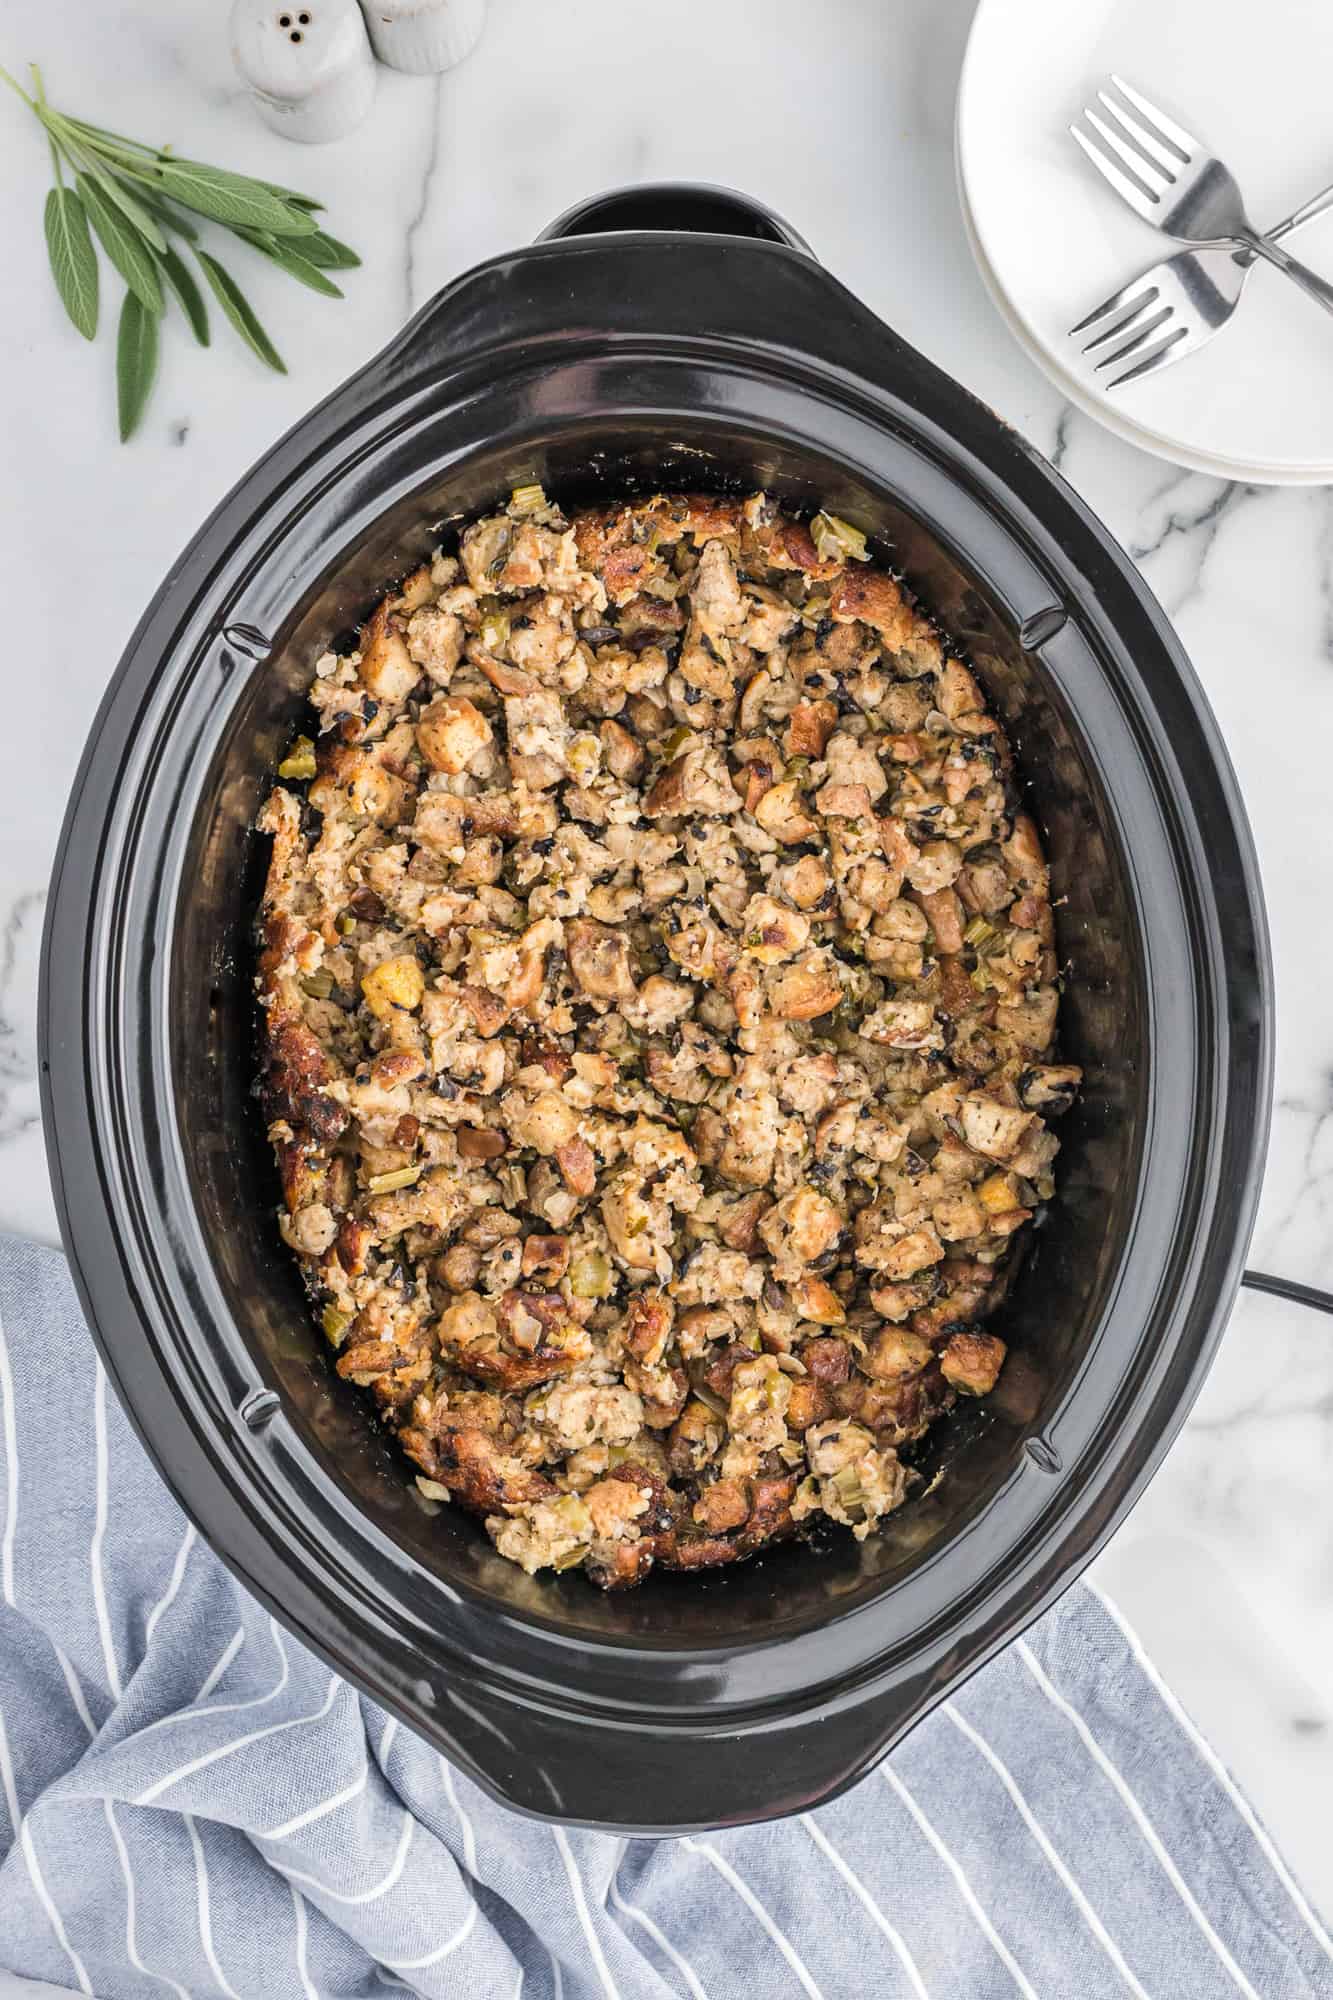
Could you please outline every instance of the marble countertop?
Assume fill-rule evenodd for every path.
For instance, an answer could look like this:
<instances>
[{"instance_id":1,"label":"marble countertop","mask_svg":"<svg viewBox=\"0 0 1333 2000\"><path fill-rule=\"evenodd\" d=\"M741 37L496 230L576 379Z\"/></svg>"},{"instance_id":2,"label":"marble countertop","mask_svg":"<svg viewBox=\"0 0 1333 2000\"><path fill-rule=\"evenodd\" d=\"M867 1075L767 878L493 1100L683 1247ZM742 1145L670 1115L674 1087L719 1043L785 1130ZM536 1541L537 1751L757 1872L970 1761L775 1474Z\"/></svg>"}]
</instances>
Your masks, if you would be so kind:
<instances>
[{"instance_id":1,"label":"marble countertop","mask_svg":"<svg viewBox=\"0 0 1333 2000\"><path fill-rule=\"evenodd\" d=\"M493 0L486 40L464 67L437 81L381 73L377 103L361 129L333 146L298 150L259 127L230 68L220 0L6 0L3 61L41 60L52 101L136 134L303 187L327 201L330 227L365 253L340 305L315 298L239 247L233 262L292 372L271 376L219 325L206 355L173 326L144 432L126 449L115 441L111 317L91 350L65 322L47 276L39 219L49 171L38 132L16 101L0 101L0 226L9 301L0 321L0 418L6 443L0 599L9 604L9 723L0 744L0 1226L55 1240L35 1082L35 985L44 893L68 785L95 709L139 613L196 525L267 444L386 340L435 289L479 259L526 241L576 198L626 180L693 178L744 187L792 219L831 270L931 358L974 390L1048 454L1127 548L1179 628L1230 745L1261 852L1276 958L1278 1041L1273 1136L1252 1263L1327 1286L1333 1283L1333 1016L1323 983L1331 956L1316 885L1333 879L1333 818L1321 745L1333 736L1333 491L1234 486L1176 469L1114 440L1062 402L1004 331L971 262L954 193L952 103L973 0L766 0L762 37L749 9L688 0L650 11L615 0ZM1317 1902L1333 1909L1326 1801L1333 1784L1333 1324L1309 1311L1243 1294L1204 1393L1150 1491L1095 1567L1178 1693L1248 1789Z\"/></svg>"}]
</instances>

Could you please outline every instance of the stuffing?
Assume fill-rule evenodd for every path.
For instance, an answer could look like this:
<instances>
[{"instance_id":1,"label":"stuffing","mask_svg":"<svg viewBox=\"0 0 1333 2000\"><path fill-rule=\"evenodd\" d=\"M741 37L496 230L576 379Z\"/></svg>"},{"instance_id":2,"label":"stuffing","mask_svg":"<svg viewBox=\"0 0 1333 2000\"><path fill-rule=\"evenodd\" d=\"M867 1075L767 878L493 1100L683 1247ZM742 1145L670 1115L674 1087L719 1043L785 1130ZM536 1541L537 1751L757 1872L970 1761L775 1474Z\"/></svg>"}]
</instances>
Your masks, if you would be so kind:
<instances>
[{"instance_id":1,"label":"stuffing","mask_svg":"<svg viewBox=\"0 0 1333 2000\"><path fill-rule=\"evenodd\" d=\"M819 1518L866 1536L913 1491L912 1445L962 1397L986 1396L999 1380L1007 1344L982 1325L1001 1295L1013 1241L1053 1192L1054 1132L1082 1080L1056 1049L1059 983L1049 874L1035 822L1018 810L1012 754L979 682L892 576L821 518L811 531L769 501L670 493L572 515L530 485L464 531L371 612L354 646L314 662L310 715L256 821L272 846L259 916L260 1087L282 1194L277 1228L299 1263L336 1372L372 1398L427 1494L479 1514L501 1555L530 1572L578 1568L604 1589L739 1559Z\"/></svg>"}]
</instances>

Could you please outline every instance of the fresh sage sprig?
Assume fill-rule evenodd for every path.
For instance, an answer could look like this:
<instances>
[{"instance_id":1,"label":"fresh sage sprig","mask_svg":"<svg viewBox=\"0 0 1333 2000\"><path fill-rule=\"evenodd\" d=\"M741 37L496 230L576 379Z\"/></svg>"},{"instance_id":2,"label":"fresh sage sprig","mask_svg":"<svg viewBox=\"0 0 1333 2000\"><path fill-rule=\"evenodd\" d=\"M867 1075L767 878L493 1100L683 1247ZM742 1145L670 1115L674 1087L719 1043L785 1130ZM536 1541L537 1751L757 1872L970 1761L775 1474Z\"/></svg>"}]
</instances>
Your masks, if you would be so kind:
<instances>
[{"instance_id":1,"label":"fresh sage sprig","mask_svg":"<svg viewBox=\"0 0 1333 2000\"><path fill-rule=\"evenodd\" d=\"M327 273L358 266L358 254L318 226L322 203L292 190L177 155L168 147L154 148L50 107L38 67L32 64L33 95L0 67L0 78L27 104L47 133L55 184L46 197L44 224L50 266L59 295L75 328L92 341L100 315L98 245L126 287L119 315L116 362L118 416L121 441L128 440L143 416L157 373L160 325L170 297L175 299L200 346L211 344L205 296L185 258L193 257L211 294L243 341L268 367L285 374L285 364L230 270L200 244L196 216L215 224L311 289L334 299L344 295ZM168 232L180 239L182 250L168 241Z\"/></svg>"}]
</instances>

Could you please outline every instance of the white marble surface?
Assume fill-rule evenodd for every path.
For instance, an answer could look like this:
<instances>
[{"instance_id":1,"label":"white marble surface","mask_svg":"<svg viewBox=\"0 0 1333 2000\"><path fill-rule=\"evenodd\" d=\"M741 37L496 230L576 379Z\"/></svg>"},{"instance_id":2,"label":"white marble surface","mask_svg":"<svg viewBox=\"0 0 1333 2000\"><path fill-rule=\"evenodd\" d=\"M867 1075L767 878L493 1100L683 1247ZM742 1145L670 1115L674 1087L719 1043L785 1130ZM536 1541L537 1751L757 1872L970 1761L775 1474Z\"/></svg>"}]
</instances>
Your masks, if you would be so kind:
<instances>
[{"instance_id":1,"label":"white marble surface","mask_svg":"<svg viewBox=\"0 0 1333 2000\"><path fill-rule=\"evenodd\" d=\"M145 433L125 450L115 442L110 334L89 350L63 319L45 272L39 221L48 165L37 133L17 102L0 101L0 234L7 306L0 318L0 423L5 437L0 568L10 695L0 757L0 1226L54 1239L34 1080L35 979L43 894L69 782L90 720L138 614L192 529L267 443L394 332L409 311L471 262L529 239L566 204L607 184L689 176L747 188L789 216L843 281L1049 453L1129 549L1178 625L1230 742L1261 850L1276 952L1279 1032L1274 1136L1253 1263L1333 1285L1333 1015L1327 996L1333 829L1325 747L1333 738L1333 493L1239 488L1180 471L1114 441L1063 405L1003 331L969 259L953 191L952 98L973 0L765 0L760 33L754 7L682 0L654 10L613 0L494 0L486 39L464 66L438 82L384 73L369 121L333 147L297 150L259 127L229 69L219 0L5 0L4 61L41 60L52 99L119 128L306 188L328 201L331 227L366 254L340 305L314 298L239 249L233 262L292 369L286 381L267 374L220 325L207 355L173 327ZM1153 1488L1096 1567L1186 1702L1246 1785L1317 1901L1333 1909L1333 1848L1325 1833L1333 1764L1333 1323L1275 1301L1243 1296L1203 1397Z\"/></svg>"}]
</instances>

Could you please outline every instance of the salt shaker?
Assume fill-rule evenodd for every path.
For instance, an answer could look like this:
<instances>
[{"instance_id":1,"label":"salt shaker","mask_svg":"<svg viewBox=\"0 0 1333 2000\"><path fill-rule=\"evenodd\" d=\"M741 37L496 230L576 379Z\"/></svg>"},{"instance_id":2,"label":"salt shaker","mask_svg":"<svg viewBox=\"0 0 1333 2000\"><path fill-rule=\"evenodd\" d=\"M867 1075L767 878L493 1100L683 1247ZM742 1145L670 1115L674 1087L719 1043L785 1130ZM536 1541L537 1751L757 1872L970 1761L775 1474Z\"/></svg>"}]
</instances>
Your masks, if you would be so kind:
<instances>
[{"instance_id":1,"label":"salt shaker","mask_svg":"<svg viewBox=\"0 0 1333 2000\"><path fill-rule=\"evenodd\" d=\"M231 17L232 57L264 122L288 139L317 144L339 138L358 125L369 109L376 88L376 69L358 0L235 0Z\"/></svg>"},{"instance_id":2,"label":"salt shaker","mask_svg":"<svg viewBox=\"0 0 1333 2000\"><path fill-rule=\"evenodd\" d=\"M442 72L462 61L479 39L485 23L487 0L360 0L376 57L392 68L419 74Z\"/></svg>"}]
</instances>

